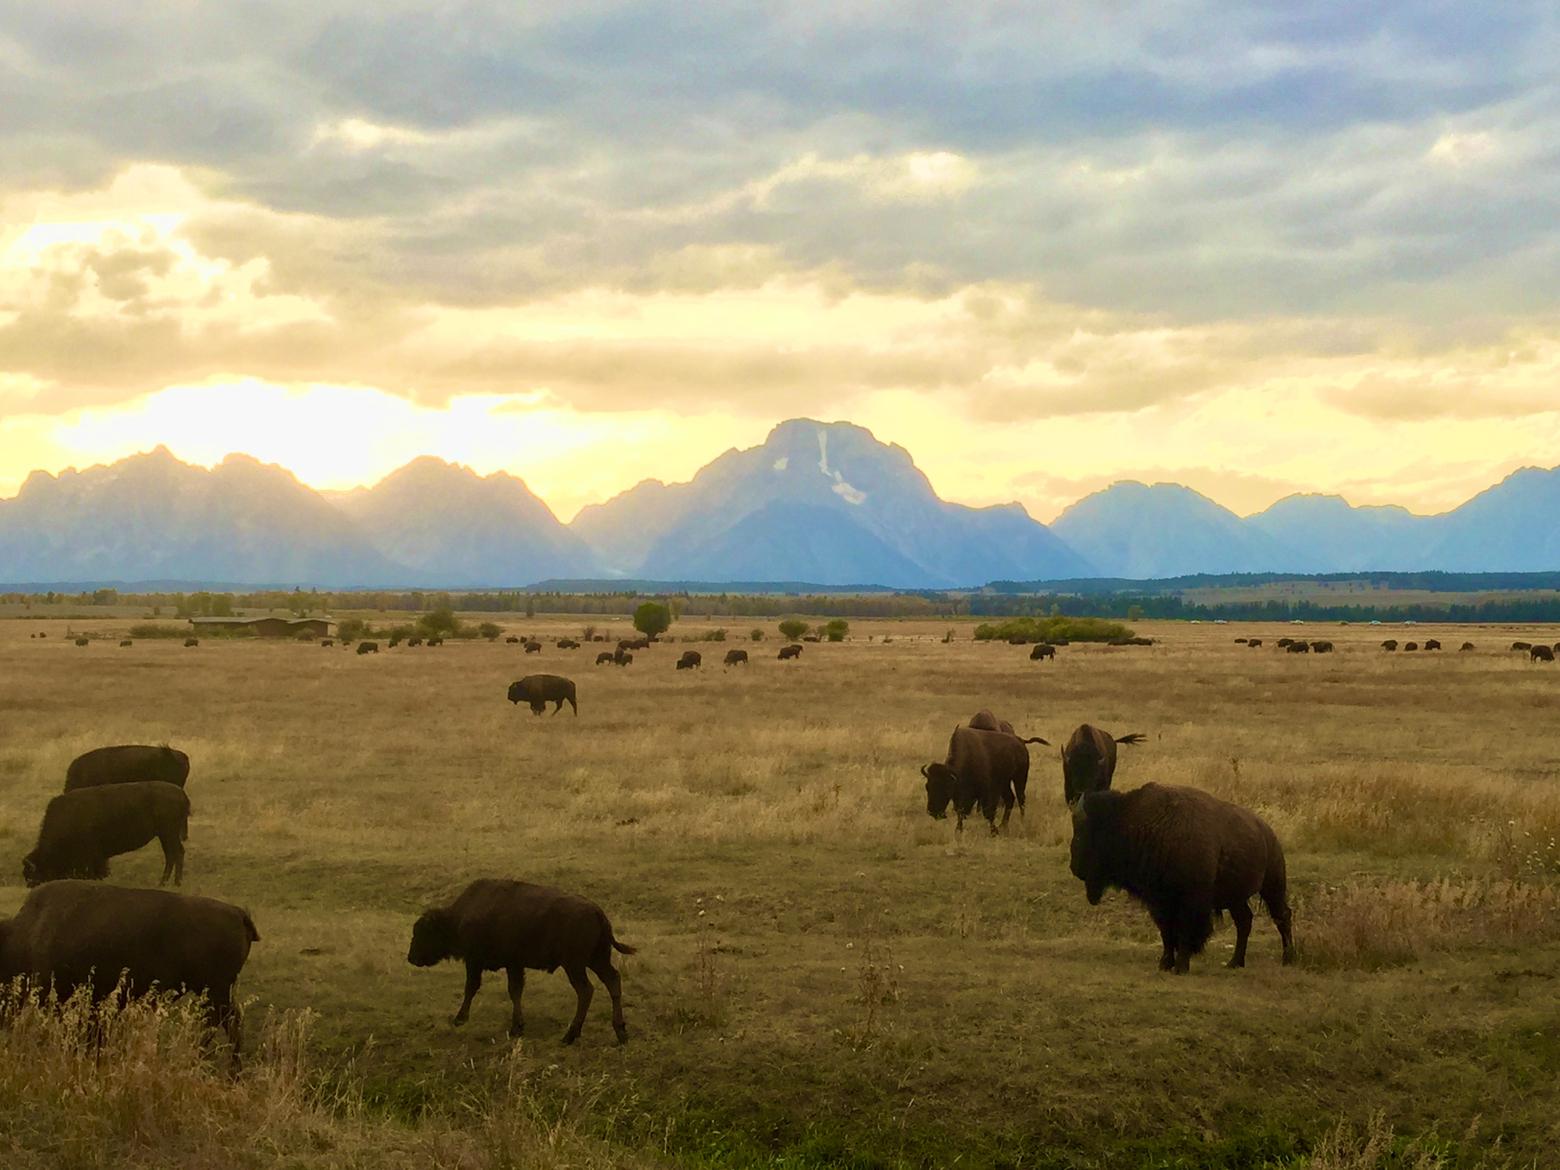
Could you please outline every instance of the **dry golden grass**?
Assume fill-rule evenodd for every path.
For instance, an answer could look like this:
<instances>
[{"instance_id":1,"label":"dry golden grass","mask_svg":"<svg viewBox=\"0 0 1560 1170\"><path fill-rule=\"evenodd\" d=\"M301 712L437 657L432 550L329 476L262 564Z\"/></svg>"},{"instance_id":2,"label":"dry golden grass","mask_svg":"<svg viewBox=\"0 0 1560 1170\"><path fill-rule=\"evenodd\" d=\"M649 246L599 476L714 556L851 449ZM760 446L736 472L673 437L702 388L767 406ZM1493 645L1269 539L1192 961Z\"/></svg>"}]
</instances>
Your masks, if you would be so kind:
<instances>
[{"instance_id":1,"label":"dry golden grass","mask_svg":"<svg viewBox=\"0 0 1560 1170\"><path fill-rule=\"evenodd\" d=\"M305 1080L334 1090L307 1100L310 1123L378 1133L438 1165L428 1134L505 1165L493 1126L520 1125L512 1144L554 1130L580 1165L604 1150L702 1165L860 1165L1187 1166L1535 1166L1560 1142L1555 980L1560 964L1558 667L1535 666L1501 648L1533 629L1410 629L1478 652L1388 656L1374 647L1392 628L1147 624L1153 648L1064 647L1056 663L1029 663L1026 648L940 641L951 623L852 622L852 642L808 645L798 664L773 661L780 639L701 644L707 660L736 645L754 655L748 669L674 672L682 641L712 624L690 618L627 669L593 666L594 647L526 656L501 641L358 655L296 642L114 643L130 616L93 625L107 640L79 649L34 621L0 621L0 913L20 904L19 863L73 755L102 743L171 741L193 757L187 889L248 905L261 931L241 988L264 1013L317 1013ZM1123 751L1116 784L1190 783L1260 810L1286 842L1302 963L1280 968L1275 932L1259 918L1247 971L1222 969L1231 933L1219 933L1186 979L1156 973L1157 935L1140 909L1118 895L1091 909L1066 868L1067 817L1054 753L1036 748L1027 814L998 839L925 816L918 766L942 754L950 729L982 706L1056 742L1082 721L1149 738ZM484 873L527 877L594 896L641 953L622 961L631 1044L614 1048L601 995L575 1049L558 1047L573 998L561 975L528 981L526 1042L504 1041L502 981L479 997L466 1030L449 1029L461 975L405 965L410 923L422 906ZM503 701L508 682L534 670L577 678L582 714L536 717ZM113 881L152 884L161 870L155 848L115 861ZM495 618L515 633L579 634L580 618ZM1337 643L1332 656L1285 656L1270 643L1298 631ZM263 1110L264 1054L231 1090ZM506 1112L518 1076L530 1108ZM253 1165L311 1164L285 1151Z\"/></svg>"}]
</instances>

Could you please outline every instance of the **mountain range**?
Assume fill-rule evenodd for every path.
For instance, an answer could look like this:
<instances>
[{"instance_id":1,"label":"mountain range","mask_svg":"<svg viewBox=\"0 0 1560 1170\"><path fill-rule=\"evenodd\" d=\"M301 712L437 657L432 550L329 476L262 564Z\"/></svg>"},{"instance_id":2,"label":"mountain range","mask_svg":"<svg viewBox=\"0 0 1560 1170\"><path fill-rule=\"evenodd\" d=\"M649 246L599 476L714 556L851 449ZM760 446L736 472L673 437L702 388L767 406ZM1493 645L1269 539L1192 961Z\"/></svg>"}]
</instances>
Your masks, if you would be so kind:
<instances>
[{"instance_id":1,"label":"mountain range","mask_svg":"<svg viewBox=\"0 0 1560 1170\"><path fill-rule=\"evenodd\" d=\"M1112 577L1146 579L1197 573L1403 571L1539 571L1560 569L1560 470L1522 469L1450 512L1426 517L1395 507L1355 507L1337 496L1295 495L1245 519L1182 485L1120 482L1076 502L1047 527L1015 503L978 509L942 500L907 452L850 423L796 419L781 423L756 447L722 453L685 484L647 480L563 524L519 479L504 472L486 476L431 457L418 458L372 487L346 492L315 492L282 468L236 454L209 470L180 462L164 448L84 471L34 472L13 499L0 500L0 583L149 581L220 582L262 585L518 587L548 579L788 582L921 588L972 587L990 581Z\"/></svg>"}]
</instances>

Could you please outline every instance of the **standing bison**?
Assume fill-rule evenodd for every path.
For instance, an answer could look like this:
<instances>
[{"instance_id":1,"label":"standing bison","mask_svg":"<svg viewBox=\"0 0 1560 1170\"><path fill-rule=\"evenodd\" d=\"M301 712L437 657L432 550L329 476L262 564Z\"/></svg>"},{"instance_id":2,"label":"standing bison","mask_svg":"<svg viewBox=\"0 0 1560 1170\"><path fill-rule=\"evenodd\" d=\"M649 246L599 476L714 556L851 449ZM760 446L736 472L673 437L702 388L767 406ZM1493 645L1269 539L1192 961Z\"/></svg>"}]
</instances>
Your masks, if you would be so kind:
<instances>
[{"instance_id":1,"label":"standing bison","mask_svg":"<svg viewBox=\"0 0 1560 1170\"><path fill-rule=\"evenodd\" d=\"M523 652L527 654L541 652L542 648L542 644L534 640L523 643Z\"/></svg>"},{"instance_id":2,"label":"standing bison","mask_svg":"<svg viewBox=\"0 0 1560 1170\"><path fill-rule=\"evenodd\" d=\"M803 647L800 645L792 644L781 648L777 656L779 660L795 659L800 657Z\"/></svg>"},{"instance_id":3,"label":"standing bison","mask_svg":"<svg viewBox=\"0 0 1560 1170\"><path fill-rule=\"evenodd\" d=\"M107 877L109 857L137 850L156 838L162 846L165 862L162 883L172 874L175 884L181 884L190 809L189 799L180 787L163 781L140 781L77 789L52 798L47 805L35 848L23 861L23 878L29 887L61 878L80 877L99 879Z\"/></svg>"},{"instance_id":4,"label":"standing bison","mask_svg":"<svg viewBox=\"0 0 1560 1170\"><path fill-rule=\"evenodd\" d=\"M700 652L692 650L684 650L674 666L677 671L702 667L702 657Z\"/></svg>"},{"instance_id":5,"label":"standing bison","mask_svg":"<svg viewBox=\"0 0 1560 1170\"><path fill-rule=\"evenodd\" d=\"M258 932L248 911L221 901L160 890L118 887L77 880L49 881L29 894L14 918L0 921L0 982L24 976L40 988L52 986L62 998L81 987L90 988L93 1001L104 1000L121 988L131 996L152 990L204 993L212 1025L226 1032L236 1061L241 1038L240 1014L232 992Z\"/></svg>"},{"instance_id":6,"label":"standing bison","mask_svg":"<svg viewBox=\"0 0 1560 1170\"><path fill-rule=\"evenodd\" d=\"M612 664L615 660L615 656L612 652L602 651L596 657L595 664L599 666L603 664Z\"/></svg>"},{"instance_id":7,"label":"standing bison","mask_svg":"<svg viewBox=\"0 0 1560 1170\"><path fill-rule=\"evenodd\" d=\"M1140 732L1116 737L1089 724L1082 724L1075 730L1060 751L1064 776L1064 798L1070 806L1087 792L1110 789L1117 762L1117 744L1136 745L1144 738Z\"/></svg>"},{"instance_id":8,"label":"standing bison","mask_svg":"<svg viewBox=\"0 0 1560 1170\"><path fill-rule=\"evenodd\" d=\"M1310 648L1313 653L1330 653L1334 651L1334 645L1331 641L1321 640L1310 642Z\"/></svg>"},{"instance_id":9,"label":"standing bison","mask_svg":"<svg viewBox=\"0 0 1560 1170\"><path fill-rule=\"evenodd\" d=\"M64 790L68 792L76 789L131 782L156 780L184 787L190 771L189 756L165 744L160 746L138 745L124 745L96 748L79 756L68 766Z\"/></svg>"},{"instance_id":10,"label":"standing bison","mask_svg":"<svg viewBox=\"0 0 1560 1170\"><path fill-rule=\"evenodd\" d=\"M1549 646L1541 644L1535 644L1529 648L1530 661L1535 662L1550 662L1554 661L1554 652Z\"/></svg>"},{"instance_id":11,"label":"standing bison","mask_svg":"<svg viewBox=\"0 0 1560 1170\"><path fill-rule=\"evenodd\" d=\"M1387 639L1380 643L1382 649L1389 652L1397 651L1399 646L1398 640L1392 639Z\"/></svg>"},{"instance_id":12,"label":"standing bison","mask_svg":"<svg viewBox=\"0 0 1560 1170\"><path fill-rule=\"evenodd\" d=\"M964 820L978 804L994 835L998 832L996 813L999 802L1003 808L1001 827L1007 826L1016 799L1022 813L1030 760L1026 743L1046 741L1038 739L1026 740L1009 731L956 726L950 739L946 760L922 766L929 816L945 820L950 802L955 809L957 830L962 832Z\"/></svg>"},{"instance_id":13,"label":"standing bison","mask_svg":"<svg viewBox=\"0 0 1560 1170\"><path fill-rule=\"evenodd\" d=\"M357 643L356 650L357 655L375 654L379 653L380 648L377 642L367 641Z\"/></svg>"},{"instance_id":14,"label":"standing bison","mask_svg":"<svg viewBox=\"0 0 1560 1170\"><path fill-rule=\"evenodd\" d=\"M512 1007L510 1036L521 1037L524 1027L521 1003L526 968L551 972L562 966L577 995L576 1012L562 1042L571 1045L579 1036L594 992L585 972L593 971L611 996L613 1028L620 1044L628 1039L621 1001L621 978L612 963L612 951L633 955L637 949L615 939L610 921L600 907L583 897L525 882L497 879L480 879L471 883L450 905L429 909L414 924L407 962L425 968L450 958L463 960L466 972L464 997L452 1024L464 1025L485 971L505 970Z\"/></svg>"},{"instance_id":15,"label":"standing bison","mask_svg":"<svg viewBox=\"0 0 1560 1170\"><path fill-rule=\"evenodd\" d=\"M1214 913L1228 910L1238 933L1230 967L1243 967L1253 918L1248 899L1259 894L1273 919L1283 944L1283 963L1291 962L1294 955L1283 850L1269 825L1254 813L1197 789L1149 784L1129 792L1087 792L1074 808L1070 868L1084 884L1089 904L1097 905L1108 888L1117 886L1144 903L1161 934L1163 949L1159 969L1186 974L1192 955L1200 953L1212 933Z\"/></svg>"},{"instance_id":16,"label":"standing bison","mask_svg":"<svg viewBox=\"0 0 1560 1170\"><path fill-rule=\"evenodd\" d=\"M1056 651L1055 646L1048 643L1042 643L1034 646L1029 655L1029 660L1034 661L1056 658Z\"/></svg>"},{"instance_id":17,"label":"standing bison","mask_svg":"<svg viewBox=\"0 0 1560 1170\"><path fill-rule=\"evenodd\" d=\"M534 715L542 715L547 702L555 703L553 714L558 714L566 701L577 717L576 685L573 680L560 676L545 674L528 675L510 685L506 696L512 704L527 703Z\"/></svg>"},{"instance_id":18,"label":"standing bison","mask_svg":"<svg viewBox=\"0 0 1560 1170\"><path fill-rule=\"evenodd\" d=\"M1424 644L1423 649L1426 651L1438 651L1442 649L1442 645L1440 641L1436 639L1429 639Z\"/></svg>"},{"instance_id":19,"label":"standing bison","mask_svg":"<svg viewBox=\"0 0 1560 1170\"><path fill-rule=\"evenodd\" d=\"M733 665L740 664L747 665L749 660L747 651L742 649L732 649L727 651L724 657L723 664L728 667Z\"/></svg>"}]
</instances>

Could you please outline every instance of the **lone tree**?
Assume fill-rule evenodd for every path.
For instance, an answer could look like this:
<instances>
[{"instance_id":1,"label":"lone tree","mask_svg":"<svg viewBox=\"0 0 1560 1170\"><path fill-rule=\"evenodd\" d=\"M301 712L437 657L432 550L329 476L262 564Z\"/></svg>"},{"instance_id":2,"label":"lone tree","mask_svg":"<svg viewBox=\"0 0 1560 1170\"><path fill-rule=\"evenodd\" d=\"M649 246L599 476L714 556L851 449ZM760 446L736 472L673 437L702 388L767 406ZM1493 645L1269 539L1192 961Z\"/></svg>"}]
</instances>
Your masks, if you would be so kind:
<instances>
[{"instance_id":1,"label":"lone tree","mask_svg":"<svg viewBox=\"0 0 1560 1170\"><path fill-rule=\"evenodd\" d=\"M778 623L778 629L785 638L794 641L802 637L807 631L809 627L806 622L798 618L787 618Z\"/></svg>"},{"instance_id":2,"label":"lone tree","mask_svg":"<svg viewBox=\"0 0 1560 1170\"><path fill-rule=\"evenodd\" d=\"M501 628L494 623L488 622L483 622L478 627L478 632L479 636L491 642L496 640L503 632Z\"/></svg>"},{"instance_id":3,"label":"lone tree","mask_svg":"<svg viewBox=\"0 0 1560 1170\"><path fill-rule=\"evenodd\" d=\"M842 642L849 630L849 624L845 619L835 618L827 622L824 627L824 635L829 642Z\"/></svg>"},{"instance_id":4,"label":"lone tree","mask_svg":"<svg viewBox=\"0 0 1560 1170\"><path fill-rule=\"evenodd\" d=\"M660 602L647 601L640 604L634 612L633 623L636 630L650 638L656 638L670 627L672 617L670 607Z\"/></svg>"},{"instance_id":5,"label":"lone tree","mask_svg":"<svg viewBox=\"0 0 1560 1170\"><path fill-rule=\"evenodd\" d=\"M442 606L420 616L416 623L416 632L426 637L456 636L460 629L460 623L450 607Z\"/></svg>"}]
</instances>

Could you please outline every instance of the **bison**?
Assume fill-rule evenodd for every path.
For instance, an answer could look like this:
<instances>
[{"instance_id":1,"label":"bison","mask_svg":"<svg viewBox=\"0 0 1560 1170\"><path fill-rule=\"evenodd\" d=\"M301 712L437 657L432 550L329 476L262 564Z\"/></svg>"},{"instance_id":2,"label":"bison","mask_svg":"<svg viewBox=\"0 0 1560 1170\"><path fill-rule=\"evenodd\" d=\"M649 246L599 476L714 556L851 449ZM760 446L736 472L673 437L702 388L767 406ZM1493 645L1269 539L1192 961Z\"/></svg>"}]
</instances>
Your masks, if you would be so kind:
<instances>
[{"instance_id":1,"label":"bison","mask_svg":"<svg viewBox=\"0 0 1560 1170\"><path fill-rule=\"evenodd\" d=\"M486 878L473 881L450 905L428 909L414 924L407 959L414 966L429 967L450 958L463 960L466 973L464 996L452 1024L464 1025L485 971L505 970L513 1008L509 1035L518 1038L525 1030L521 1006L526 968L551 972L562 966L577 996L576 1012L562 1042L571 1045L579 1036L594 992L585 972L593 971L611 996L613 1027L619 1043L627 1041L627 1030L622 1010L620 977L612 962L612 951L633 955L637 949L616 939L604 910L584 897L521 881Z\"/></svg>"},{"instance_id":2,"label":"bison","mask_svg":"<svg viewBox=\"0 0 1560 1170\"><path fill-rule=\"evenodd\" d=\"M641 637L634 639L626 639L618 641L618 649L626 651L639 650L648 650L650 642L649 637Z\"/></svg>"},{"instance_id":3,"label":"bison","mask_svg":"<svg viewBox=\"0 0 1560 1170\"><path fill-rule=\"evenodd\" d=\"M359 642L356 648L357 655L377 654L380 648L377 642L369 641Z\"/></svg>"},{"instance_id":4,"label":"bison","mask_svg":"<svg viewBox=\"0 0 1560 1170\"><path fill-rule=\"evenodd\" d=\"M1117 744L1134 745L1144 740L1140 732L1117 737L1088 724L1083 724L1076 729L1061 750L1064 779L1064 798L1070 806L1087 792L1110 789L1117 761Z\"/></svg>"},{"instance_id":5,"label":"bison","mask_svg":"<svg viewBox=\"0 0 1560 1170\"><path fill-rule=\"evenodd\" d=\"M1029 655L1029 660L1034 661L1056 658L1056 651L1055 646L1047 643L1035 644Z\"/></svg>"},{"instance_id":6,"label":"bison","mask_svg":"<svg viewBox=\"0 0 1560 1170\"><path fill-rule=\"evenodd\" d=\"M100 880L107 876L109 857L139 849L155 838L161 843L165 861L161 882L165 885L171 873L175 884L181 884L191 802L177 785L155 780L113 784L69 791L51 799L46 807L35 849L23 859L23 878L29 888L58 878L83 877Z\"/></svg>"},{"instance_id":7,"label":"bison","mask_svg":"<svg viewBox=\"0 0 1560 1170\"><path fill-rule=\"evenodd\" d=\"M164 744L159 746L139 745L123 745L97 748L80 755L68 765L64 791L120 783L157 780L183 787L189 775L190 764L188 755Z\"/></svg>"},{"instance_id":8,"label":"bison","mask_svg":"<svg viewBox=\"0 0 1560 1170\"><path fill-rule=\"evenodd\" d=\"M676 670L692 669L702 667L702 656L698 651L686 650L681 655L674 666Z\"/></svg>"},{"instance_id":9,"label":"bison","mask_svg":"<svg viewBox=\"0 0 1560 1170\"><path fill-rule=\"evenodd\" d=\"M933 818L946 819L948 805L952 802L956 815L956 829L962 832L964 821L978 803L994 835L999 831L995 813L1000 802L1004 809L1000 827L1006 827L1016 799L1022 813L1030 760L1026 743L1046 741L1022 739L1011 731L956 727L950 739L946 760L922 766L921 773L926 781L927 811Z\"/></svg>"},{"instance_id":10,"label":"bison","mask_svg":"<svg viewBox=\"0 0 1560 1170\"><path fill-rule=\"evenodd\" d=\"M613 663L622 667L625 667L633 662L634 658L633 654L620 649L613 654L612 659Z\"/></svg>"},{"instance_id":11,"label":"bison","mask_svg":"<svg viewBox=\"0 0 1560 1170\"><path fill-rule=\"evenodd\" d=\"M1548 662L1554 661L1554 652L1549 646L1541 644L1536 644L1531 646L1529 651L1530 661L1535 662L1543 661Z\"/></svg>"},{"instance_id":12,"label":"bison","mask_svg":"<svg viewBox=\"0 0 1560 1170\"><path fill-rule=\"evenodd\" d=\"M803 647L800 645L793 644L780 648L777 656L780 661L799 658L802 652Z\"/></svg>"},{"instance_id":13,"label":"bison","mask_svg":"<svg viewBox=\"0 0 1560 1170\"><path fill-rule=\"evenodd\" d=\"M1334 645L1331 641L1323 640L1310 642L1310 650L1314 653L1330 653L1334 651Z\"/></svg>"},{"instance_id":14,"label":"bison","mask_svg":"<svg viewBox=\"0 0 1560 1170\"><path fill-rule=\"evenodd\" d=\"M602 651L596 656L595 665L609 664L615 662L615 656L612 652Z\"/></svg>"},{"instance_id":15,"label":"bison","mask_svg":"<svg viewBox=\"0 0 1560 1170\"><path fill-rule=\"evenodd\" d=\"M1107 888L1118 887L1145 904L1160 931L1163 949L1159 969L1185 975L1192 955L1200 953L1212 933L1214 913L1228 910L1235 923L1237 938L1229 967L1243 967L1253 918L1248 899L1259 894L1280 933L1285 965L1294 958L1284 853L1270 826L1255 813L1195 788L1149 784L1129 792L1102 791L1085 794L1074 808L1070 864L1072 874L1083 882L1089 904L1098 904Z\"/></svg>"},{"instance_id":16,"label":"bison","mask_svg":"<svg viewBox=\"0 0 1560 1170\"><path fill-rule=\"evenodd\" d=\"M1298 653L1309 653L1311 649L1310 645L1306 641L1300 640L1292 640L1285 648L1286 652L1293 654Z\"/></svg>"},{"instance_id":17,"label":"bison","mask_svg":"<svg viewBox=\"0 0 1560 1170\"><path fill-rule=\"evenodd\" d=\"M1234 639L1234 643L1239 644L1249 644L1249 639L1245 637L1237 637Z\"/></svg>"},{"instance_id":18,"label":"bison","mask_svg":"<svg viewBox=\"0 0 1560 1170\"><path fill-rule=\"evenodd\" d=\"M441 637L430 637L426 639L425 645L429 647L435 647L442 646L445 640Z\"/></svg>"},{"instance_id":19,"label":"bison","mask_svg":"<svg viewBox=\"0 0 1560 1170\"><path fill-rule=\"evenodd\" d=\"M1510 650L1515 651L1520 651L1525 652L1531 649L1531 644L1524 641L1515 641L1510 645Z\"/></svg>"},{"instance_id":20,"label":"bison","mask_svg":"<svg viewBox=\"0 0 1560 1170\"><path fill-rule=\"evenodd\" d=\"M236 1062L241 1039L240 1013L232 992L258 933L248 910L221 901L162 890L108 886L80 880L49 881L29 894L14 918L0 921L0 982L24 976L41 988L51 986L62 997L85 986L96 1003L120 991L133 996L156 990L203 993L212 1025L226 1033Z\"/></svg>"},{"instance_id":21,"label":"bison","mask_svg":"<svg viewBox=\"0 0 1560 1170\"><path fill-rule=\"evenodd\" d=\"M510 635L505 638L506 644L520 644L522 640L518 636Z\"/></svg>"},{"instance_id":22,"label":"bison","mask_svg":"<svg viewBox=\"0 0 1560 1170\"><path fill-rule=\"evenodd\" d=\"M1459 648L1461 652L1473 651L1477 647L1471 642L1465 641Z\"/></svg>"},{"instance_id":23,"label":"bison","mask_svg":"<svg viewBox=\"0 0 1560 1170\"><path fill-rule=\"evenodd\" d=\"M406 644L409 648L413 648L422 646L424 642L423 638L419 636L414 636L407 639Z\"/></svg>"},{"instance_id":24,"label":"bison","mask_svg":"<svg viewBox=\"0 0 1560 1170\"><path fill-rule=\"evenodd\" d=\"M1402 648L1404 652L1412 652L1417 651L1419 647L1417 642L1409 641L1404 644Z\"/></svg>"},{"instance_id":25,"label":"bison","mask_svg":"<svg viewBox=\"0 0 1560 1170\"><path fill-rule=\"evenodd\" d=\"M1275 644L1276 648L1286 649L1293 644L1294 638L1284 637L1277 640Z\"/></svg>"},{"instance_id":26,"label":"bison","mask_svg":"<svg viewBox=\"0 0 1560 1170\"><path fill-rule=\"evenodd\" d=\"M980 709L969 721L967 726L978 730L999 731L1016 736L1016 731L1011 723L1005 720L998 719L989 709Z\"/></svg>"},{"instance_id":27,"label":"bison","mask_svg":"<svg viewBox=\"0 0 1560 1170\"><path fill-rule=\"evenodd\" d=\"M129 639L122 639L119 644L120 648L128 648L133 646L133 640Z\"/></svg>"},{"instance_id":28,"label":"bison","mask_svg":"<svg viewBox=\"0 0 1560 1170\"><path fill-rule=\"evenodd\" d=\"M334 644L334 640L328 638L326 639L321 639L319 643L321 647L332 647Z\"/></svg>"},{"instance_id":29,"label":"bison","mask_svg":"<svg viewBox=\"0 0 1560 1170\"><path fill-rule=\"evenodd\" d=\"M727 651L724 657L723 665L728 666L739 664L748 665L748 651L741 649L732 649Z\"/></svg>"},{"instance_id":30,"label":"bison","mask_svg":"<svg viewBox=\"0 0 1560 1170\"><path fill-rule=\"evenodd\" d=\"M510 702L517 705L524 700L535 715L542 715L547 702L555 702L553 714L558 714L566 701L577 717L576 684L569 678L548 674L527 675L509 686L507 696Z\"/></svg>"},{"instance_id":31,"label":"bison","mask_svg":"<svg viewBox=\"0 0 1560 1170\"><path fill-rule=\"evenodd\" d=\"M1442 645L1440 641L1436 639L1428 639L1423 646L1424 651L1438 651L1442 649Z\"/></svg>"},{"instance_id":32,"label":"bison","mask_svg":"<svg viewBox=\"0 0 1560 1170\"><path fill-rule=\"evenodd\" d=\"M83 636L79 636L74 639L74 644L79 647L84 647L90 645L90 638Z\"/></svg>"},{"instance_id":33,"label":"bison","mask_svg":"<svg viewBox=\"0 0 1560 1170\"><path fill-rule=\"evenodd\" d=\"M557 641L556 646L560 649L579 649L581 644L577 641L567 638L562 638Z\"/></svg>"},{"instance_id":34,"label":"bison","mask_svg":"<svg viewBox=\"0 0 1560 1170\"><path fill-rule=\"evenodd\" d=\"M1260 648L1263 644L1263 640L1260 638L1250 638L1247 643L1250 648Z\"/></svg>"},{"instance_id":35,"label":"bison","mask_svg":"<svg viewBox=\"0 0 1560 1170\"><path fill-rule=\"evenodd\" d=\"M543 647L541 643L532 639L523 644L523 650L525 654L536 653L540 653Z\"/></svg>"},{"instance_id":36,"label":"bison","mask_svg":"<svg viewBox=\"0 0 1560 1170\"><path fill-rule=\"evenodd\" d=\"M1396 651L1400 645L1396 639L1387 639L1380 644L1382 649L1389 652Z\"/></svg>"}]
</instances>

